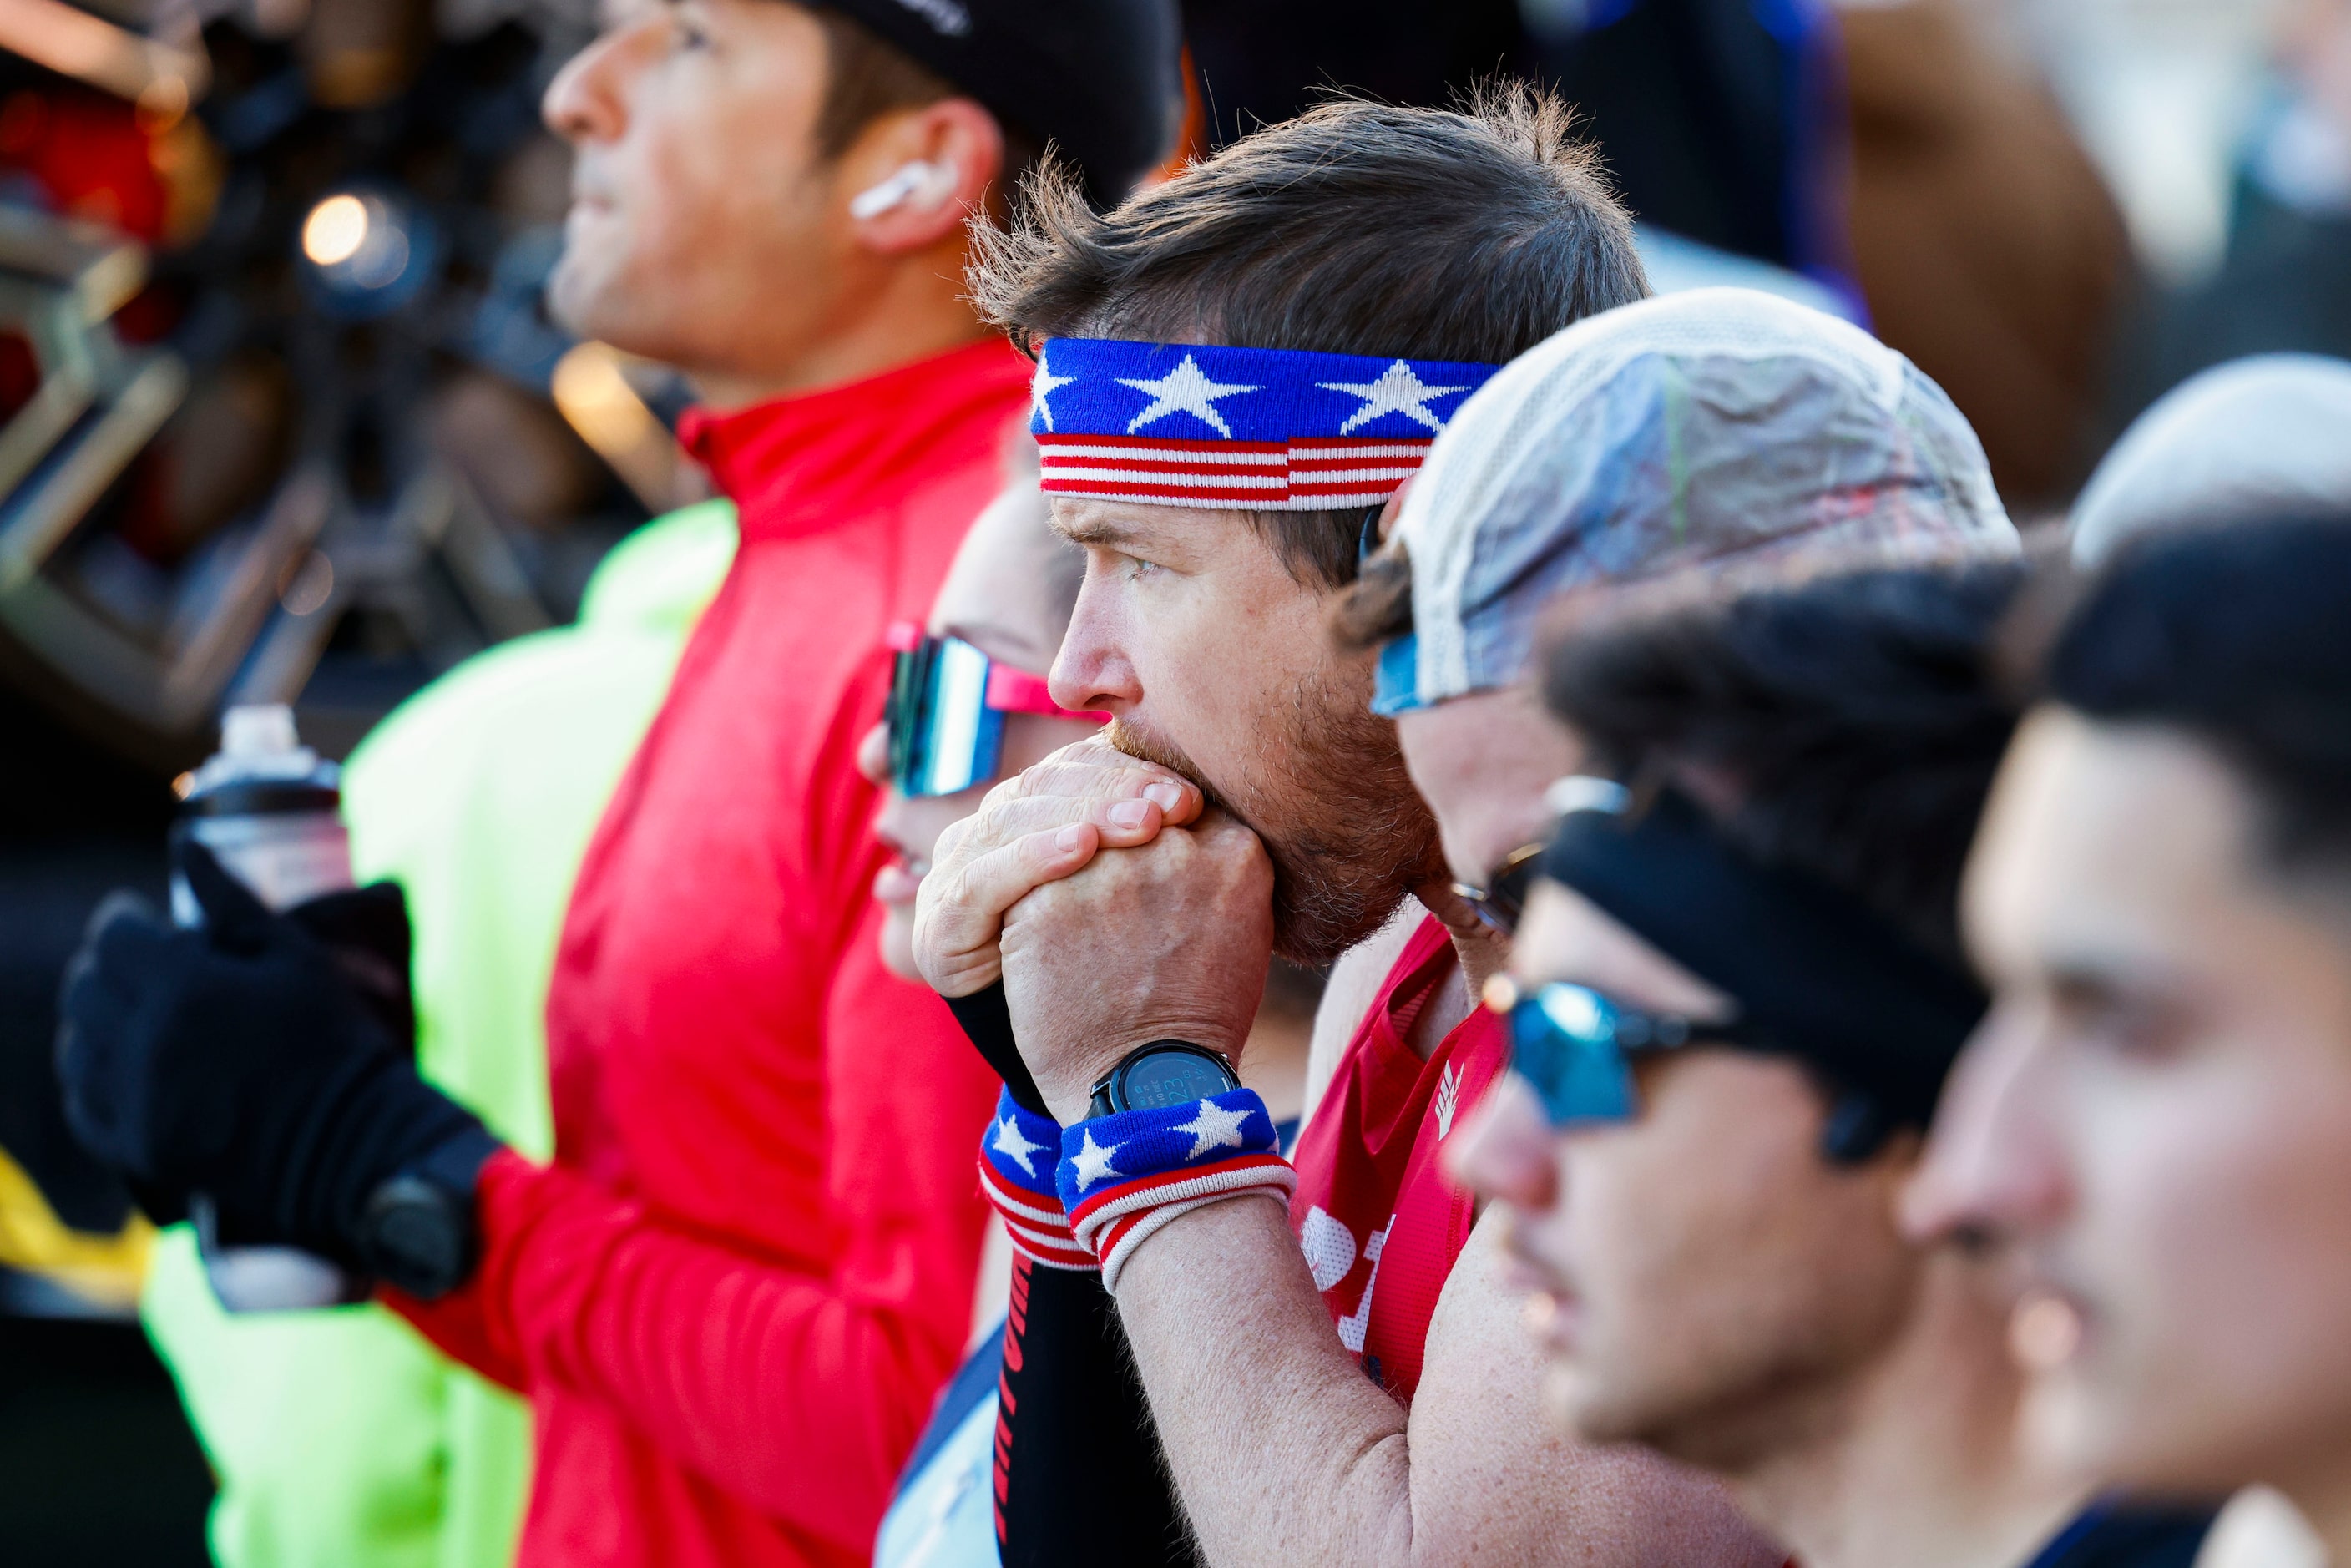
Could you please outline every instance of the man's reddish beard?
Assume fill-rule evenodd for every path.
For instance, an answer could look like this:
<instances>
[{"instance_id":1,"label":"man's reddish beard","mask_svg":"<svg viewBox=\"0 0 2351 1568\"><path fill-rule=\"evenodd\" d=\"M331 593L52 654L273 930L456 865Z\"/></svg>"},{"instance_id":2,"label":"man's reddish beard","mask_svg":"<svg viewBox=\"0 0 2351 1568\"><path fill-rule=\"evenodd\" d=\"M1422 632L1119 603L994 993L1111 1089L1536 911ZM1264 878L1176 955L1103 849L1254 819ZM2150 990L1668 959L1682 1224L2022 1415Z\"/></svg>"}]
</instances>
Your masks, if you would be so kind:
<instances>
[{"instance_id":1,"label":"man's reddish beard","mask_svg":"<svg viewBox=\"0 0 2351 1568\"><path fill-rule=\"evenodd\" d=\"M1273 905L1276 953L1307 966L1325 966L1383 925L1411 890L1442 875L1443 862L1435 821L1406 773L1392 725L1353 704L1316 704L1302 691L1285 715L1286 724L1262 731L1258 782L1246 804L1219 789L1179 747L1118 717L1108 726L1104 737L1116 748L1178 773L1200 787L1209 804L1224 810L1259 835L1275 866Z\"/></svg>"}]
</instances>

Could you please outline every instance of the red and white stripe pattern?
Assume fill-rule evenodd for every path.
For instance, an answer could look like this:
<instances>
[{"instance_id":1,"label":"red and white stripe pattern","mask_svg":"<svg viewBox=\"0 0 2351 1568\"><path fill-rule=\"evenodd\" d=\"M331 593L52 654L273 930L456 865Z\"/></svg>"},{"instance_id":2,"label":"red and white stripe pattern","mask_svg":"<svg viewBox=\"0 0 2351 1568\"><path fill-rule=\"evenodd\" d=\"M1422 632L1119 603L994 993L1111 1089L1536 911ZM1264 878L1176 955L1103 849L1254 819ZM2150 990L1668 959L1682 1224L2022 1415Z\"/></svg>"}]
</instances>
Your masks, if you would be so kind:
<instances>
[{"instance_id":1,"label":"red and white stripe pattern","mask_svg":"<svg viewBox=\"0 0 2351 1568\"><path fill-rule=\"evenodd\" d=\"M981 1143L978 1164L983 1193L1003 1219L1014 1249L1040 1265L1076 1271L1092 1271L1098 1267L1093 1253L1075 1239L1055 1184L1055 1161L1062 1137L1058 1123L1023 1109L1002 1090L994 1120Z\"/></svg>"},{"instance_id":2,"label":"red and white stripe pattern","mask_svg":"<svg viewBox=\"0 0 2351 1568\"><path fill-rule=\"evenodd\" d=\"M1224 509L1319 510L1382 504L1422 464L1432 441L1408 438L1295 438L1281 442L1230 442L1132 436L1042 434L1036 436L1041 455L1041 488L1049 494L1158 505Z\"/></svg>"},{"instance_id":3,"label":"red and white stripe pattern","mask_svg":"<svg viewBox=\"0 0 2351 1568\"><path fill-rule=\"evenodd\" d=\"M1042 1200L1007 1182L984 1158L980 1163L983 1191L1002 1219L1013 1248L1040 1265L1077 1271L1092 1271L1099 1267L1094 1253L1077 1240L1058 1199Z\"/></svg>"},{"instance_id":4,"label":"red and white stripe pattern","mask_svg":"<svg viewBox=\"0 0 2351 1568\"><path fill-rule=\"evenodd\" d=\"M1183 1214L1235 1197L1261 1193L1286 1205L1297 1176L1278 1150L1277 1135L1260 1098L1249 1089L1238 1089L1176 1107L1134 1111L1099 1117L1063 1131L1057 1178L1073 1239L1100 1260L1105 1289L1114 1291L1125 1265L1144 1240Z\"/></svg>"},{"instance_id":5,"label":"red and white stripe pattern","mask_svg":"<svg viewBox=\"0 0 2351 1568\"><path fill-rule=\"evenodd\" d=\"M1032 388L1031 430L1042 457L1041 486L1048 495L1192 507L1280 510L1345 509L1380 505L1419 468L1436 436L1460 403L1496 372L1492 365L1216 345L1060 337L1041 345Z\"/></svg>"},{"instance_id":6,"label":"red and white stripe pattern","mask_svg":"<svg viewBox=\"0 0 2351 1568\"><path fill-rule=\"evenodd\" d=\"M1075 1239L1099 1260L1105 1290L1114 1292L1125 1264L1145 1239L1179 1216L1228 1199L1259 1193L1274 1198L1285 1205L1297 1182L1294 1168L1279 1154L1242 1156L1195 1171L1173 1172L1124 1186L1098 1203L1081 1205L1081 1217L1070 1221Z\"/></svg>"}]
</instances>

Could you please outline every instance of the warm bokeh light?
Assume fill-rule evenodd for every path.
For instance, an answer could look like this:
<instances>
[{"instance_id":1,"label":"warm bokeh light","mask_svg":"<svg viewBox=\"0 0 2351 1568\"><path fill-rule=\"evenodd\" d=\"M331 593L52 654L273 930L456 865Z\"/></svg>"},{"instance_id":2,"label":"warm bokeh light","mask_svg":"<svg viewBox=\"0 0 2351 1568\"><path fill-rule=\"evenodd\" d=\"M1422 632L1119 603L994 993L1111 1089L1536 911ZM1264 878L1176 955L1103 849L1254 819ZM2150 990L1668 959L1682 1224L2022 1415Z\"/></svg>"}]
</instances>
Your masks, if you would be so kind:
<instances>
[{"instance_id":1,"label":"warm bokeh light","mask_svg":"<svg viewBox=\"0 0 2351 1568\"><path fill-rule=\"evenodd\" d=\"M201 48L183 48L152 39L58 0L0 0L0 50L22 56L49 68L140 104L156 124L172 121L210 85L209 61Z\"/></svg>"},{"instance_id":2,"label":"warm bokeh light","mask_svg":"<svg viewBox=\"0 0 2351 1568\"><path fill-rule=\"evenodd\" d=\"M370 220L365 204L357 196L346 193L329 196L320 201L306 218L301 234L302 251L310 261L324 267L344 262L358 253L367 237Z\"/></svg>"},{"instance_id":3,"label":"warm bokeh light","mask_svg":"<svg viewBox=\"0 0 2351 1568\"><path fill-rule=\"evenodd\" d=\"M648 507L657 511L674 504L676 458L674 438L625 378L623 356L605 344L590 340L575 345L559 359L552 372L550 395L558 409L578 434L612 467Z\"/></svg>"}]
</instances>

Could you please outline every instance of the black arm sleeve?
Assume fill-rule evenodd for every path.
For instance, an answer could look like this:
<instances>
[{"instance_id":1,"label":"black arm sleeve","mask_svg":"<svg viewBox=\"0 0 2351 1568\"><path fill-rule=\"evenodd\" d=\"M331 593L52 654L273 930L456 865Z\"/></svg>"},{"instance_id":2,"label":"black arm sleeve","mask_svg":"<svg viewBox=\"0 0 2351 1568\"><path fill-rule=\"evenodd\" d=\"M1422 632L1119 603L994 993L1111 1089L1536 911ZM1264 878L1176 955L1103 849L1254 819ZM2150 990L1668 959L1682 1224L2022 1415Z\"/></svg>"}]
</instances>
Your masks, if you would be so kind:
<instances>
[{"instance_id":1,"label":"black arm sleeve","mask_svg":"<svg viewBox=\"0 0 2351 1568\"><path fill-rule=\"evenodd\" d=\"M980 990L963 997L945 998L958 1023L991 1069L1003 1080L1016 1103L1032 1114L1050 1117L1050 1113L1033 1078L1016 1045L1004 987L1000 979Z\"/></svg>"},{"instance_id":2,"label":"black arm sleeve","mask_svg":"<svg viewBox=\"0 0 2351 1568\"><path fill-rule=\"evenodd\" d=\"M1113 1301L1096 1274L1042 1267L1016 1255L1004 1355L995 1457L999 1550L1004 1568L1099 1568L1107 1563L1189 1568L1198 1561L1159 1457L1157 1436Z\"/></svg>"},{"instance_id":3,"label":"black arm sleeve","mask_svg":"<svg viewBox=\"0 0 2351 1568\"><path fill-rule=\"evenodd\" d=\"M1105 1563L1190 1568L1197 1560L1160 1459L1157 1436L1113 1304L1096 1273L1040 1267L1016 1254L1005 1340L995 1449L996 1524L1005 1568L1100 1568ZM969 996L947 1000L960 1025L1020 1105L1039 1115L1050 1114L1016 1045L1001 981Z\"/></svg>"}]
</instances>

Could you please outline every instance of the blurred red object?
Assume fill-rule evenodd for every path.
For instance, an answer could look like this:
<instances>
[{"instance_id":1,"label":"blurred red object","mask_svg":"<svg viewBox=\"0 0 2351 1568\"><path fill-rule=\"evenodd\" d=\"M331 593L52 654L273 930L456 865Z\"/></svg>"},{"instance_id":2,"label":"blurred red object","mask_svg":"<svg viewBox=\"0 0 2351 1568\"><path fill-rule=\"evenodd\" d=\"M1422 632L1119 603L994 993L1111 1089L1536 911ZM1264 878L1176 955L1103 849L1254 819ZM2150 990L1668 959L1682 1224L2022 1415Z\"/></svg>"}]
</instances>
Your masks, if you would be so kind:
<instances>
[{"instance_id":1,"label":"blurred red object","mask_svg":"<svg viewBox=\"0 0 2351 1568\"><path fill-rule=\"evenodd\" d=\"M50 90L24 89L11 95L0 106L0 168L27 175L40 186L55 211L120 230L152 246L164 240L172 197L155 162L152 138L131 103L85 89L61 88Z\"/></svg>"}]
</instances>

